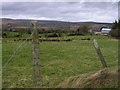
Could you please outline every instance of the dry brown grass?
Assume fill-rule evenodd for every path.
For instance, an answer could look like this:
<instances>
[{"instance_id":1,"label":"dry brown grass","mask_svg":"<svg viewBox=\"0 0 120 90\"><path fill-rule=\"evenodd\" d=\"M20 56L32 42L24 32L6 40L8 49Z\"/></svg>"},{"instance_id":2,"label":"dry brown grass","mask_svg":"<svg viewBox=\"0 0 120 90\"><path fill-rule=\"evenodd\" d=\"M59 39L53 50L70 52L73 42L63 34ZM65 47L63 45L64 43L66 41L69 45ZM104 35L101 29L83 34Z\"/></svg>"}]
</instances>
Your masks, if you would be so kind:
<instances>
[{"instance_id":1,"label":"dry brown grass","mask_svg":"<svg viewBox=\"0 0 120 90\"><path fill-rule=\"evenodd\" d=\"M92 73L84 74L72 77L70 77L62 82L63 83L60 83L58 87L61 88L117 88L118 86L118 72L117 70L111 71L107 69L102 69L104 70L100 70L94 73Z\"/></svg>"}]
</instances>

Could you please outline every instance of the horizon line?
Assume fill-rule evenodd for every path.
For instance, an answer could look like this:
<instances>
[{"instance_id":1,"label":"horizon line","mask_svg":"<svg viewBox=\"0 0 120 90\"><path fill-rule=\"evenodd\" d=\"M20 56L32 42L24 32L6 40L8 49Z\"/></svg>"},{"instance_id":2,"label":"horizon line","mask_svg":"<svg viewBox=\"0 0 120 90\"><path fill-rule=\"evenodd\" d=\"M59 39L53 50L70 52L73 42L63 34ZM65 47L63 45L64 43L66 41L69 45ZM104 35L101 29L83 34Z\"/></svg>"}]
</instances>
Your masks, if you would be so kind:
<instances>
[{"instance_id":1,"label":"horizon line","mask_svg":"<svg viewBox=\"0 0 120 90\"><path fill-rule=\"evenodd\" d=\"M25 18L15 18L3 17L1 18L0 16L0 19L6 19L19 20L34 20L43 21L41 20L48 21L56 21L67 22L76 23L83 22L87 22L100 23L113 23L115 20L112 22L99 21L89 20L85 20L81 21L83 20L79 21L71 21L63 20L59 20L49 19L51 20L44 19L40 19L42 20L38 19L28 18L29 19Z\"/></svg>"}]
</instances>

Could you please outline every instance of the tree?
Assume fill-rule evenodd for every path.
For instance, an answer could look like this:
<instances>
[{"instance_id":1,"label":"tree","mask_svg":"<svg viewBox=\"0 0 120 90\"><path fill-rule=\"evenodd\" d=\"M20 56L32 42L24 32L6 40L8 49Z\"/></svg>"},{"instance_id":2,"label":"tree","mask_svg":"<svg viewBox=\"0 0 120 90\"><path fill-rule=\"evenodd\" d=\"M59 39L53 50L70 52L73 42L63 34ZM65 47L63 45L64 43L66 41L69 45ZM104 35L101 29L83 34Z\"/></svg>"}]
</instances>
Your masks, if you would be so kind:
<instances>
[{"instance_id":1,"label":"tree","mask_svg":"<svg viewBox=\"0 0 120 90\"><path fill-rule=\"evenodd\" d=\"M116 19L114 23L113 21L112 29L110 33L110 35L116 38L120 38L120 18L117 22Z\"/></svg>"},{"instance_id":2,"label":"tree","mask_svg":"<svg viewBox=\"0 0 120 90\"><path fill-rule=\"evenodd\" d=\"M118 23L115 19L115 23L114 21L113 24L112 29L116 29L118 24Z\"/></svg>"},{"instance_id":3,"label":"tree","mask_svg":"<svg viewBox=\"0 0 120 90\"><path fill-rule=\"evenodd\" d=\"M76 34L79 35L84 35L88 33L89 27L86 25L82 25L84 26L80 26L77 30Z\"/></svg>"}]
</instances>

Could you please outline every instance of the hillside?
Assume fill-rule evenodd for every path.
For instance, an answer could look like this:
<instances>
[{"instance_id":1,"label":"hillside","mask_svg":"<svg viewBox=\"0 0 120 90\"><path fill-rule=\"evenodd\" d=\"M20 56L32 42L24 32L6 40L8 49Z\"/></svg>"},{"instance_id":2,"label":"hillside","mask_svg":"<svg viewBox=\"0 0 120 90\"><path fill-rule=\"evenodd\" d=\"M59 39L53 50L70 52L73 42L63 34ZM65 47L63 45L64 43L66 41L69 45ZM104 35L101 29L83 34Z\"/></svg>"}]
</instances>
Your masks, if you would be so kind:
<instances>
[{"instance_id":1,"label":"hillside","mask_svg":"<svg viewBox=\"0 0 120 90\"><path fill-rule=\"evenodd\" d=\"M97 30L98 30L102 27L104 26L109 27L111 27L112 24L110 23L106 23L92 22L70 22L62 21L48 20L38 20L38 26L40 26L40 28L43 28L47 30L51 29L66 28L70 28L70 30L75 30L79 27L83 25L86 25L90 27L90 29ZM2 19L2 25L5 26L9 23L10 24L15 28L21 28L30 27L31 23L32 20L28 19L15 19L4 18L0 19L1 21Z\"/></svg>"}]
</instances>

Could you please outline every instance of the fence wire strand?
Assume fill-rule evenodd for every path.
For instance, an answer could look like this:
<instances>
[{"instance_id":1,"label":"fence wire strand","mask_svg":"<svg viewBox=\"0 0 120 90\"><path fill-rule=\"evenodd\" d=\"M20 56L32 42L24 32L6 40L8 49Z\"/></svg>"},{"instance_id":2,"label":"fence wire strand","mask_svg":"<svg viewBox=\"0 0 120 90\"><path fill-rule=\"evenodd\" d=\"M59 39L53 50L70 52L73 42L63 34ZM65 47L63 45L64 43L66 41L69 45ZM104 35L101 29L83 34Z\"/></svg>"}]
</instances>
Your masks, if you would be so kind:
<instances>
[{"instance_id":1,"label":"fence wire strand","mask_svg":"<svg viewBox=\"0 0 120 90\"><path fill-rule=\"evenodd\" d=\"M18 50L26 41L32 37L32 33L30 36L31 37L29 37L24 41L17 47L16 48L13 53L9 59L8 61L7 59L7 61L3 67L3 69L7 66L15 55Z\"/></svg>"}]
</instances>

